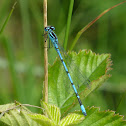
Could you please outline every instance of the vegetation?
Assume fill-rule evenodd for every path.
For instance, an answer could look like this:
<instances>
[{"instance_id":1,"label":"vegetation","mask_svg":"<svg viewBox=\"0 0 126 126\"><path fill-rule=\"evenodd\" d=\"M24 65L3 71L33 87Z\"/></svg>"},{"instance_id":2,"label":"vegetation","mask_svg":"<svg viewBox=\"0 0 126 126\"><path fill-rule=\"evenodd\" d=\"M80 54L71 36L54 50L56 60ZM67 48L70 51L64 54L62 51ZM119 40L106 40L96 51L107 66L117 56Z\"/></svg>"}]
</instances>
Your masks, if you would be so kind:
<instances>
[{"instance_id":1,"label":"vegetation","mask_svg":"<svg viewBox=\"0 0 126 126\"><path fill-rule=\"evenodd\" d=\"M125 14L126 9L125 4L126 1L115 8L111 8L120 3L117 1L113 1L107 0L105 5L104 1L96 0L91 2L82 0L78 1L61 1L57 0L53 1L48 1L48 24L55 26L56 30L55 31L59 39L60 45L63 45L66 51L70 50L68 53L70 57L74 57L74 61L91 81L90 85L85 87L82 84L79 88L79 94L86 108L87 114L85 118L81 112L76 97L71 93L67 97L67 93L71 92L71 88L66 90L66 84L64 84L63 71L60 65L60 62L54 49L52 48L48 50L49 64L49 89L48 98L49 104L45 103L41 101L42 112L35 106L40 106L40 99L44 98L42 96L44 76L44 63L43 55L44 51L43 40L43 1L38 0L34 1L20 0L15 3L15 1L7 1L1 0L0 9L0 105L0 125L33 125L74 125L80 123L80 125L103 125L107 124L112 125L126 125L122 115L126 116L125 100L126 88L125 84L126 78L125 79L126 67L125 68L126 61L125 54L126 50L125 45L125 41L126 27L125 23L126 19ZM100 14L104 14L99 20L95 20ZM35 105L28 109L25 106ZM42 113L47 112L48 118ZM106 13L105 9L109 9L111 10ZM110 72L112 63L113 70ZM11 103L15 100L20 102ZM68 122L64 121L68 118ZM41 114L35 114L34 112L39 113ZM70 119L75 118L75 121ZM111 75L113 76L109 79L108 79ZM71 59L71 65L73 60ZM85 63L85 66L81 65ZM73 71L73 77L75 74ZM55 115L56 110L57 114ZM89 26L87 30L87 26Z\"/></svg>"}]
</instances>

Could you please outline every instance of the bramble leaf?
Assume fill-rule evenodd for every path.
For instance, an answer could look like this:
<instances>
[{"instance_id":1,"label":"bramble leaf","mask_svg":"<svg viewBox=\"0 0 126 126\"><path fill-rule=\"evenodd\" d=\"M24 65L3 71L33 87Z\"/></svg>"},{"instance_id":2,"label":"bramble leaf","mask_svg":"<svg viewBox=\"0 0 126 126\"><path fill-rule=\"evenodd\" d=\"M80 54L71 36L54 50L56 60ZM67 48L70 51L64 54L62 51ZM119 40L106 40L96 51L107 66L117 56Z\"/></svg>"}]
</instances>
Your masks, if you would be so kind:
<instances>
[{"instance_id":1,"label":"bramble leaf","mask_svg":"<svg viewBox=\"0 0 126 126\"><path fill-rule=\"evenodd\" d=\"M73 71L71 72L70 72L72 79L76 79L74 78L79 75L79 74L75 71L76 67L78 67L82 74L86 76L90 81L90 83L86 88L86 85L82 84L83 85L79 85L79 89L78 92L82 101L93 91L97 88L106 80L110 77L109 70L111 70L110 65L111 67L110 54L105 54L97 55L90 50L89 51L85 50L81 50L77 55L75 52L68 52L70 58L71 57L71 63L68 65L72 66ZM61 113L66 115L71 111L73 107L79 104L72 88L71 87L70 89L71 85L70 81L69 81L62 64L59 62L62 62L58 59L56 59L56 60L52 66L49 66L49 103L54 104L60 107L61 111ZM81 77L79 76L78 78L78 82L79 81ZM73 83L75 84L74 80ZM79 108L78 108L79 110L81 109ZM69 84L69 88L68 86Z\"/></svg>"}]
</instances>

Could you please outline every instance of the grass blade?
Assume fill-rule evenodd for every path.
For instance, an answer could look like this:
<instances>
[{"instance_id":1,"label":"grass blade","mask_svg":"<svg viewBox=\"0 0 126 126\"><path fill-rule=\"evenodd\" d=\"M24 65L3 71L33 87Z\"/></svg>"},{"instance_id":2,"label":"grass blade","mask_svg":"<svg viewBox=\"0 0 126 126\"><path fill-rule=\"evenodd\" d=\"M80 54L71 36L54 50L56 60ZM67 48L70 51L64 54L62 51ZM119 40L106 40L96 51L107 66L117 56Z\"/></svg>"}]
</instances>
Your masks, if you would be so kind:
<instances>
[{"instance_id":1,"label":"grass blade","mask_svg":"<svg viewBox=\"0 0 126 126\"><path fill-rule=\"evenodd\" d=\"M126 2L126 1L124 1L120 3L115 5L112 7L108 9L103 12L92 21L90 22L83 28L78 32L73 42L72 41L72 45L70 49L71 50L74 48L78 40L82 34L84 32L92 25L105 14L112 9Z\"/></svg>"},{"instance_id":2,"label":"grass blade","mask_svg":"<svg viewBox=\"0 0 126 126\"><path fill-rule=\"evenodd\" d=\"M68 16L66 30L65 39L64 44L64 48L66 51L68 39L70 26L71 22L72 12L73 10L74 0L71 0L70 3Z\"/></svg>"},{"instance_id":3,"label":"grass blade","mask_svg":"<svg viewBox=\"0 0 126 126\"><path fill-rule=\"evenodd\" d=\"M10 12L3 25L0 31L0 36L2 34L5 28L5 27L7 24L14 10L15 6L17 2L15 2Z\"/></svg>"}]
</instances>

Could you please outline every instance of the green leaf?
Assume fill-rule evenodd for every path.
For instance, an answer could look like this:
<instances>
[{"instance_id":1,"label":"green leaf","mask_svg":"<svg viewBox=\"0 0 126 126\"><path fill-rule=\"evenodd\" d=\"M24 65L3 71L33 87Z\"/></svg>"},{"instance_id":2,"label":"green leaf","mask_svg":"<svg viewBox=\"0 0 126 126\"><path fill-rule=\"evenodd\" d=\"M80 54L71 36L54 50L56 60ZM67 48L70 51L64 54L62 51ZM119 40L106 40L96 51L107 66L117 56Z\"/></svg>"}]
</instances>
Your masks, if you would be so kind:
<instances>
[{"instance_id":1,"label":"green leaf","mask_svg":"<svg viewBox=\"0 0 126 126\"><path fill-rule=\"evenodd\" d=\"M79 123L83 121L84 120L84 116L83 115L75 114L70 114L68 115L61 120L60 126L69 126L67 125L72 126L73 125L74 126L74 125Z\"/></svg>"},{"instance_id":2,"label":"green leaf","mask_svg":"<svg viewBox=\"0 0 126 126\"><path fill-rule=\"evenodd\" d=\"M61 123L60 120L60 112L59 108L53 105L50 105L44 102L42 102L43 106L44 106L45 110L46 111L49 118L45 117L44 115L38 114L29 114L30 117L38 123L42 125L43 126L51 126L55 125L53 126L59 126L57 125L61 126L74 125L79 123L82 122L83 118L84 120L84 116L79 114L70 114L61 120Z\"/></svg>"},{"instance_id":3,"label":"green leaf","mask_svg":"<svg viewBox=\"0 0 126 126\"><path fill-rule=\"evenodd\" d=\"M38 123L31 119L28 115L29 111L31 113L26 107L18 105L17 107L14 103L10 103L12 104L0 105L0 114L1 112L0 117L0 124L3 123L6 125L17 126L32 126L32 125L36 126L40 126Z\"/></svg>"},{"instance_id":4,"label":"green leaf","mask_svg":"<svg viewBox=\"0 0 126 126\"><path fill-rule=\"evenodd\" d=\"M30 117L38 123L42 125L43 126L55 126L55 125L52 120L51 120L45 116L40 114L28 114Z\"/></svg>"},{"instance_id":5,"label":"green leaf","mask_svg":"<svg viewBox=\"0 0 126 126\"><path fill-rule=\"evenodd\" d=\"M31 118L35 120L37 122L44 126L49 126L47 125L52 126L104 126L102 125L111 126L122 126L126 125L126 121L124 119L123 121L123 116L116 114L115 113L115 112L109 110L107 111L98 111L101 109L97 107L93 107L89 108L89 107L85 110L87 110L87 116L82 115L80 111L78 113L77 111L74 113L69 114L58 122L60 123L57 124L53 123L54 121L42 115L38 114L29 114ZM55 109L55 107L53 107L52 110L53 112ZM47 106L53 106L51 105L50 105L46 103Z\"/></svg>"},{"instance_id":6,"label":"green leaf","mask_svg":"<svg viewBox=\"0 0 126 126\"><path fill-rule=\"evenodd\" d=\"M77 126L86 126L84 125L89 126L122 126L126 125L126 121L124 119L123 121L123 116L116 114L115 113L115 112L108 110L109 111L104 111L100 112L99 109L100 108L91 107L90 109L89 107L85 110L87 110L87 115L84 121Z\"/></svg>"},{"instance_id":7,"label":"green leaf","mask_svg":"<svg viewBox=\"0 0 126 126\"><path fill-rule=\"evenodd\" d=\"M86 89L85 85L82 84L79 88L79 94L81 98L82 101L94 90L99 87L102 83L110 77L110 74L108 74L109 70L111 70L110 65L111 67L110 54L107 54L97 55L90 50L89 51L85 50L81 50L77 55L75 52L68 52L70 58L71 57L72 57L70 66L72 66L73 72L72 70L71 76L73 76L72 80L76 75L77 75L74 70L77 65L85 75L91 82L89 86ZM49 103L54 104L60 107L62 115L63 114L64 114L63 116L68 114L68 112L72 111L73 107L78 105L79 104L73 90L70 89L72 88L66 87L66 85L70 85L71 86L70 82L65 77L63 65L62 65L60 60L58 59L56 59L56 60L52 66L49 66L49 97L48 99ZM74 67L73 65L73 61L75 65ZM79 110L81 109L79 108L78 108ZM66 81L68 82L65 82Z\"/></svg>"},{"instance_id":8,"label":"green leaf","mask_svg":"<svg viewBox=\"0 0 126 126\"><path fill-rule=\"evenodd\" d=\"M54 124L58 125L59 124L61 115L60 114L60 109L54 105L50 105L44 102L43 103L44 107L46 112L47 112L48 116L54 123Z\"/></svg>"},{"instance_id":9,"label":"green leaf","mask_svg":"<svg viewBox=\"0 0 126 126\"><path fill-rule=\"evenodd\" d=\"M92 108L87 107L86 112L87 110L87 116L84 116L80 111L73 113L67 115L67 116L60 120L59 116L60 113L59 108L53 105L50 105L46 103L43 103L45 108L45 111L48 111L48 116L52 115L52 119L49 118L51 117L47 117L43 115L30 112L27 108L21 105L21 104L17 106L13 103L12 104L0 105L0 110L1 114L0 121L0 125L4 125L19 126L104 126L102 125L109 126L126 126L126 122L124 119L123 121L123 116L118 115L120 114L115 114L115 112L109 110L107 111L98 111L101 109L94 107L90 107ZM55 120L59 119L58 121ZM58 113L57 111L58 109Z\"/></svg>"},{"instance_id":10,"label":"green leaf","mask_svg":"<svg viewBox=\"0 0 126 126\"><path fill-rule=\"evenodd\" d=\"M4 112L2 111L7 111L7 110L12 108L15 107L15 103L12 103L8 104L0 105L0 113Z\"/></svg>"}]
</instances>

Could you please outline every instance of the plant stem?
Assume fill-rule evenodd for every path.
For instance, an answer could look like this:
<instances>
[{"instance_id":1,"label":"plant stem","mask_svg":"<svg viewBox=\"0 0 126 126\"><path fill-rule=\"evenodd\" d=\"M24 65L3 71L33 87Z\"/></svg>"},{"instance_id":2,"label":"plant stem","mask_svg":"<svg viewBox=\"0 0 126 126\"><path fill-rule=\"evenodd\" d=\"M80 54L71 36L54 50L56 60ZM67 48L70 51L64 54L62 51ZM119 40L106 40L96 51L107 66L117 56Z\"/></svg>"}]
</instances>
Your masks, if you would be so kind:
<instances>
[{"instance_id":1,"label":"plant stem","mask_svg":"<svg viewBox=\"0 0 126 126\"><path fill-rule=\"evenodd\" d=\"M48 102L48 60L47 47L47 42L45 34L44 36L44 100L47 104ZM44 0L43 6L44 10L44 27L48 26L47 25L47 0Z\"/></svg>"}]
</instances>

